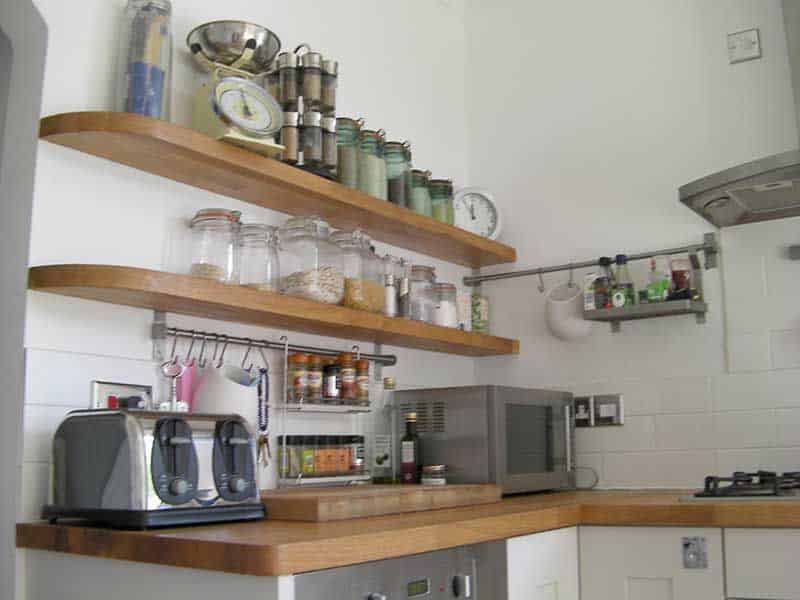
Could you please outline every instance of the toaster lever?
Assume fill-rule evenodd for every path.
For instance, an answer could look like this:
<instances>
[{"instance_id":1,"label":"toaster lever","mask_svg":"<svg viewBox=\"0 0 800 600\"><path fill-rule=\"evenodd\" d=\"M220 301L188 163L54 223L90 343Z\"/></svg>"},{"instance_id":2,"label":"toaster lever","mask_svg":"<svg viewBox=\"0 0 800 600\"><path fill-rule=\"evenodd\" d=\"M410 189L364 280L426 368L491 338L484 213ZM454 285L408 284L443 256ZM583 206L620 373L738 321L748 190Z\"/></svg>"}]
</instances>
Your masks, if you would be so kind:
<instances>
[{"instance_id":1,"label":"toaster lever","mask_svg":"<svg viewBox=\"0 0 800 600\"><path fill-rule=\"evenodd\" d=\"M230 437L226 442L230 445L248 445L250 441L246 438L238 437Z\"/></svg>"},{"instance_id":2,"label":"toaster lever","mask_svg":"<svg viewBox=\"0 0 800 600\"><path fill-rule=\"evenodd\" d=\"M179 436L174 436L169 439L169 443L171 446L188 445L192 443L191 439L187 437Z\"/></svg>"}]
</instances>

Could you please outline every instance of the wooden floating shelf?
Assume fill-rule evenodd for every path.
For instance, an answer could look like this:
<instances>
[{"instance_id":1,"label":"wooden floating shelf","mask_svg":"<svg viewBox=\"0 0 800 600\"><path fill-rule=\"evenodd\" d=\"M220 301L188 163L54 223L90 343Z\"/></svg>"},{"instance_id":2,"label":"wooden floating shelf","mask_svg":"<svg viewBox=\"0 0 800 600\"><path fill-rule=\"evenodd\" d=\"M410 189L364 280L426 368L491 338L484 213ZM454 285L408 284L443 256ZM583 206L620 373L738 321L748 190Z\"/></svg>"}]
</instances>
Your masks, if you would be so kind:
<instances>
[{"instance_id":1,"label":"wooden floating shelf","mask_svg":"<svg viewBox=\"0 0 800 600\"><path fill-rule=\"evenodd\" d=\"M40 124L40 137L45 140L190 185L292 215L318 215L337 228L361 228L377 240L472 268L516 261L516 249L421 215L272 159L266 158L233 145L213 139L196 131L160 120L131 113L101 112L74 112L45 117Z\"/></svg>"},{"instance_id":2,"label":"wooden floating shelf","mask_svg":"<svg viewBox=\"0 0 800 600\"><path fill-rule=\"evenodd\" d=\"M73 264L32 267L29 271L29 289L91 300L168 312L283 329L308 333L467 356L485 356L519 354L519 342L515 340L443 327L406 319L385 317L381 315L252 289L191 276L137 268L103 265Z\"/></svg>"},{"instance_id":3,"label":"wooden floating shelf","mask_svg":"<svg viewBox=\"0 0 800 600\"><path fill-rule=\"evenodd\" d=\"M704 323L706 314L709 306L703 301L685 300L675 300L648 304L638 304L633 306L616 308L592 310L584 312L584 319L594 321L611 322L613 331L618 331L620 322L671 316L694 314L699 323Z\"/></svg>"}]
</instances>

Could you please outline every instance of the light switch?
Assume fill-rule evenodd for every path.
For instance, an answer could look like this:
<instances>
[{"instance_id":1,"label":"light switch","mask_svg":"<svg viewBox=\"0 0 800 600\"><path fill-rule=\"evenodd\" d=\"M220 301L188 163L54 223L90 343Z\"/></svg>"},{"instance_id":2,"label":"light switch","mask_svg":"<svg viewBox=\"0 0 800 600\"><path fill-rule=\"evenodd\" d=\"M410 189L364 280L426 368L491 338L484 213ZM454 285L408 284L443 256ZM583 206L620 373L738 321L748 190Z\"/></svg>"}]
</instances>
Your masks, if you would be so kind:
<instances>
[{"instance_id":1,"label":"light switch","mask_svg":"<svg viewBox=\"0 0 800 600\"><path fill-rule=\"evenodd\" d=\"M762 57L760 43L759 30L755 28L749 30L728 34L727 38L728 46L729 63L733 64L760 58Z\"/></svg>"},{"instance_id":2,"label":"light switch","mask_svg":"<svg viewBox=\"0 0 800 600\"><path fill-rule=\"evenodd\" d=\"M574 397L574 418L576 427L590 427L594 425L594 419L593 398L589 396L585 397Z\"/></svg>"}]
</instances>

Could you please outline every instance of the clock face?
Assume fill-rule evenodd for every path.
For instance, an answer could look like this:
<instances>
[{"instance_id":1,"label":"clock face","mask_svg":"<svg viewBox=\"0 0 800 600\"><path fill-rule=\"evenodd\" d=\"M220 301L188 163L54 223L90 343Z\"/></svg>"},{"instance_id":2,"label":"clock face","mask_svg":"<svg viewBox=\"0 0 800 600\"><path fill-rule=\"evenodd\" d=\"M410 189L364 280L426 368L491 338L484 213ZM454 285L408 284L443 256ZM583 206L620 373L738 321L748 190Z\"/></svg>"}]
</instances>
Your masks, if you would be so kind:
<instances>
[{"instance_id":1,"label":"clock face","mask_svg":"<svg viewBox=\"0 0 800 600\"><path fill-rule=\"evenodd\" d=\"M280 108L275 101L259 86L248 80L236 77L229 77L219 81L214 90L214 97L216 109L219 115L246 135L261 137L273 135L279 126L279 121L276 115L280 114Z\"/></svg>"},{"instance_id":2,"label":"clock face","mask_svg":"<svg viewBox=\"0 0 800 600\"><path fill-rule=\"evenodd\" d=\"M466 188L459 191L454 199L455 225L461 228L481 236L496 240L500 232L500 214L488 191L478 188Z\"/></svg>"}]
</instances>

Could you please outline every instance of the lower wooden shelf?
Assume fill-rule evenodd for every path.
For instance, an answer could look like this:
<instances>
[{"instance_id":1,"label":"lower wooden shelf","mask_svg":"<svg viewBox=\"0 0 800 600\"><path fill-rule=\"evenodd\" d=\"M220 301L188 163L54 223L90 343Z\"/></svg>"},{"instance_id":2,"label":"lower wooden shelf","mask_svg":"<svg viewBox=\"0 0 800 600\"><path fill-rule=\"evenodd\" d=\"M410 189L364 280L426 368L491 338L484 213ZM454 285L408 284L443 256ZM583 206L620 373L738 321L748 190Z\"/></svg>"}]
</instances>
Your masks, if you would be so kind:
<instances>
[{"instance_id":1,"label":"lower wooden shelf","mask_svg":"<svg viewBox=\"0 0 800 600\"><path fill-rule=\"evenodd\" d=\"M485 356L519 354L519 344L517 340L441 327L407 319L389 318L376 314L251 289L190 276L138 268L106 265L70 264L32 267L29 272L29 289L85 299L181 314L279 328L307 333L469 356Z\"/></svg>"}]
</instances>

